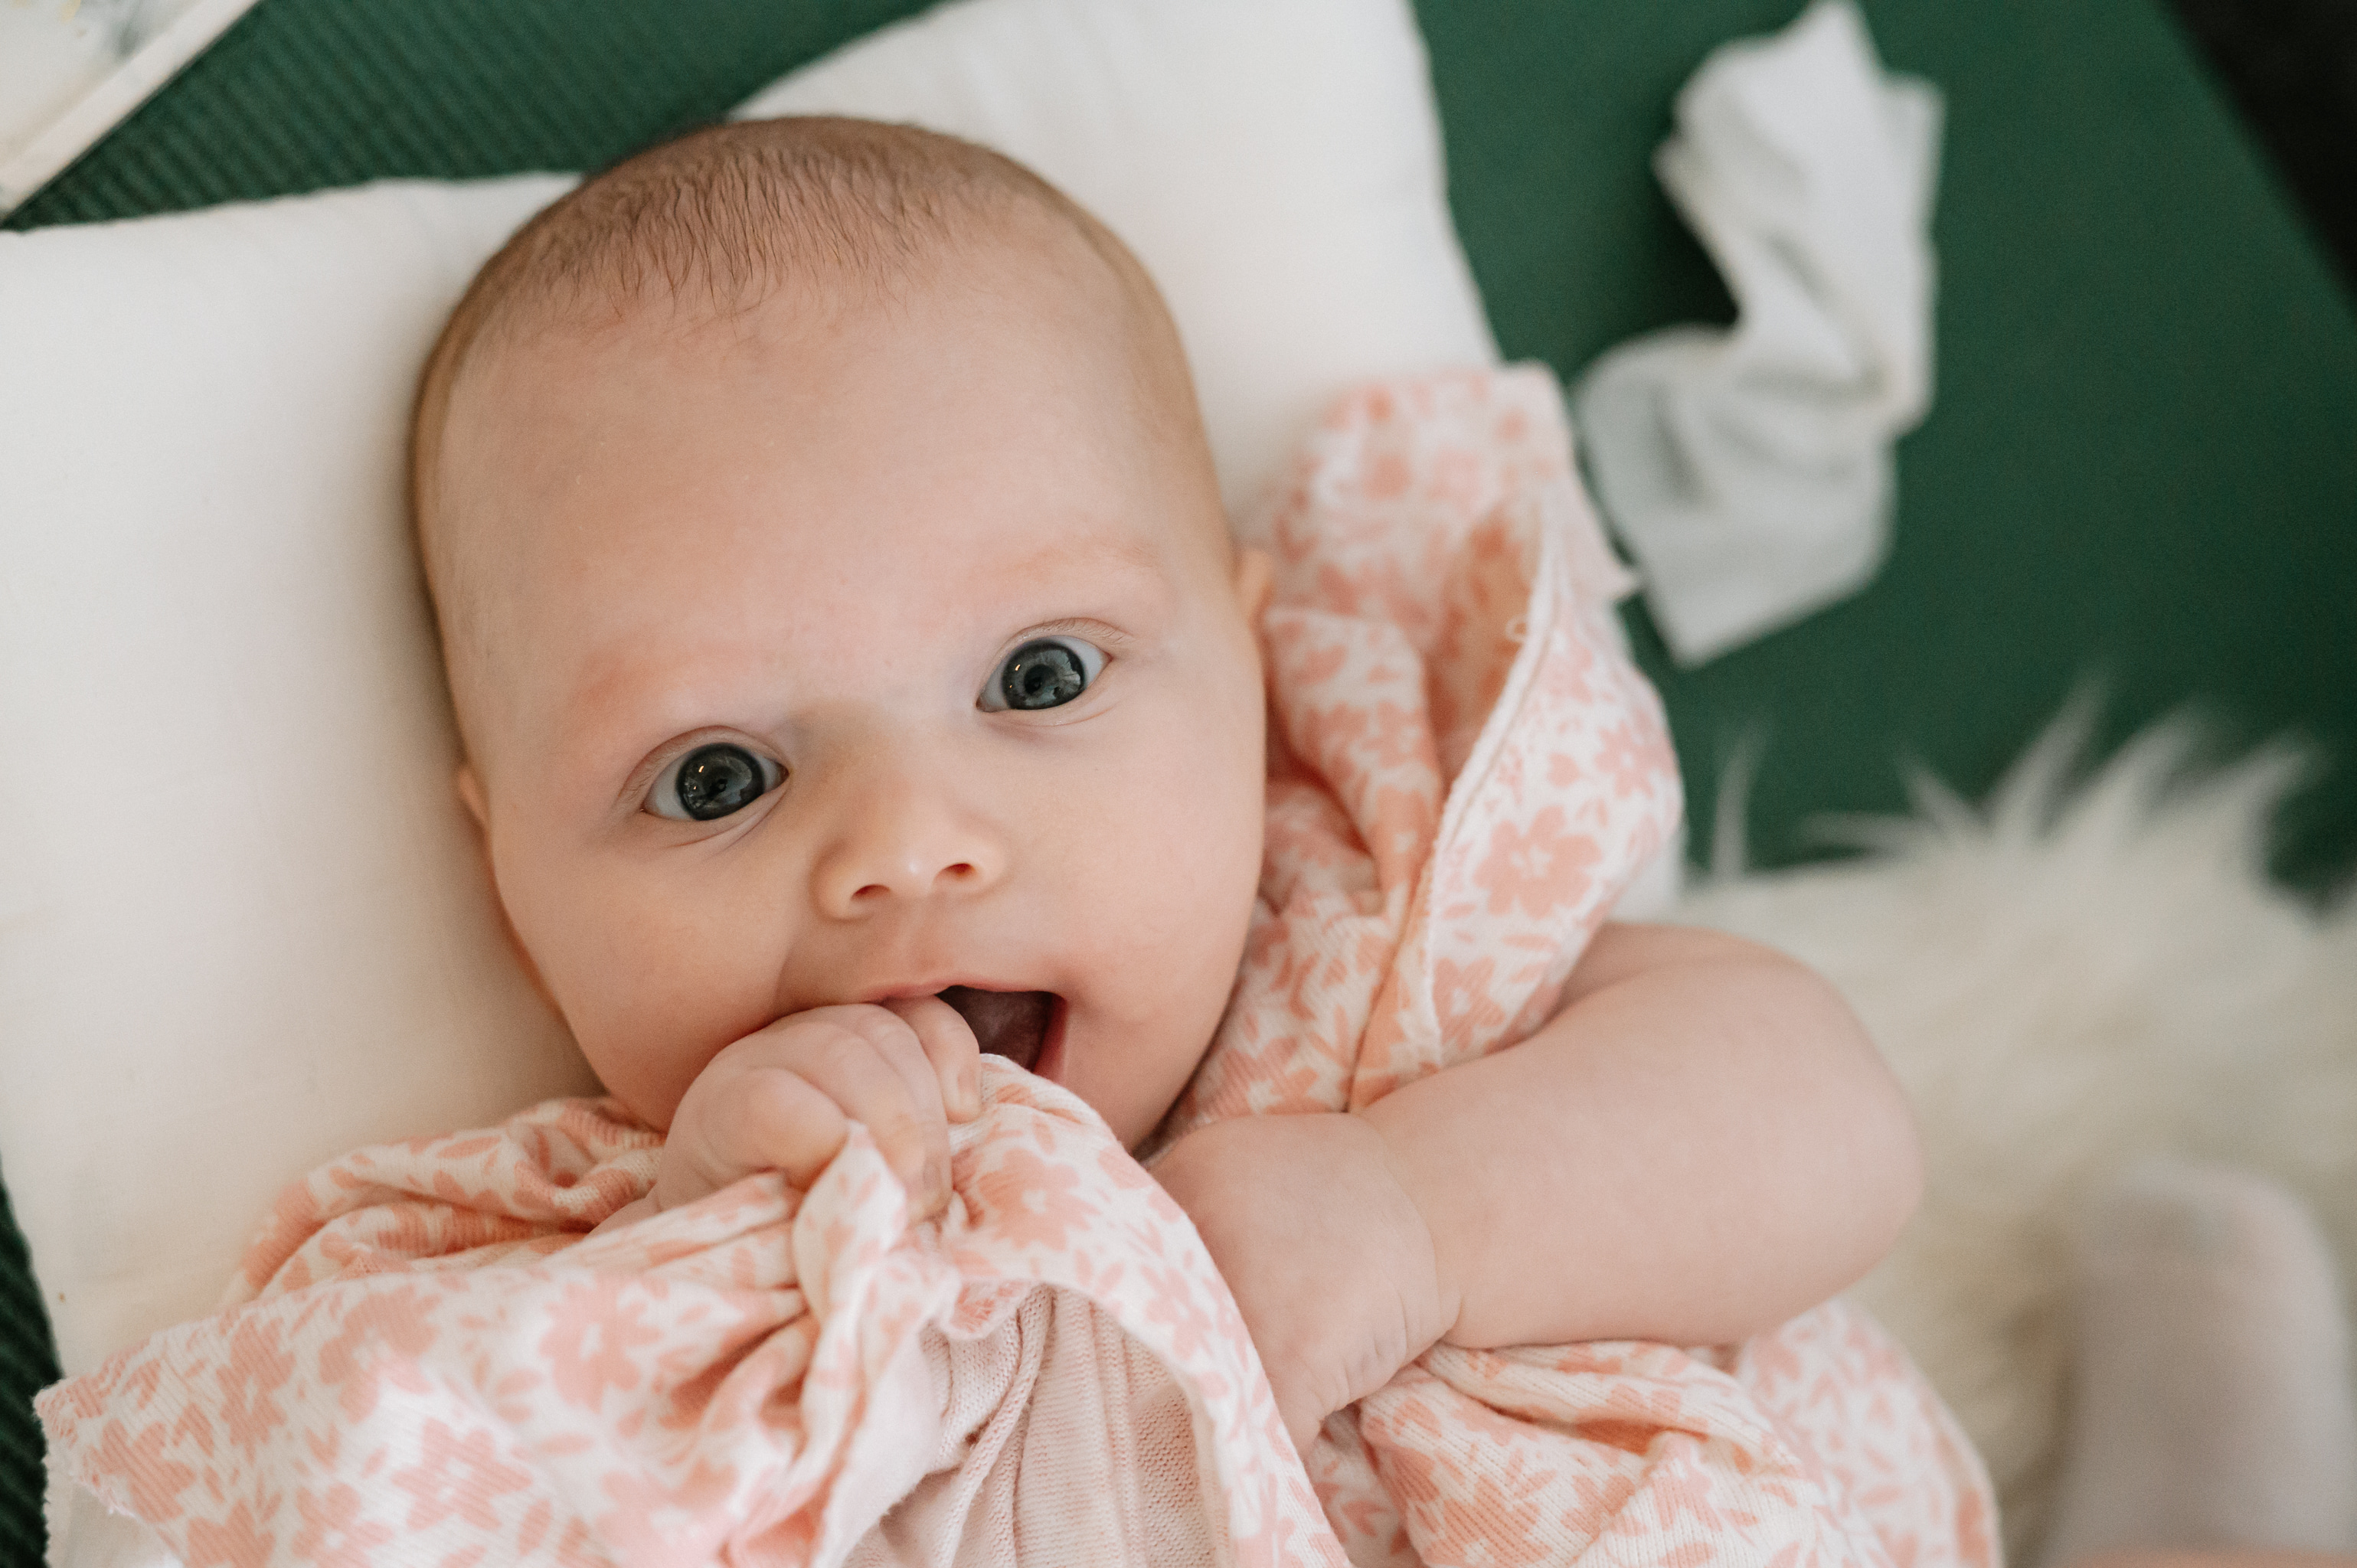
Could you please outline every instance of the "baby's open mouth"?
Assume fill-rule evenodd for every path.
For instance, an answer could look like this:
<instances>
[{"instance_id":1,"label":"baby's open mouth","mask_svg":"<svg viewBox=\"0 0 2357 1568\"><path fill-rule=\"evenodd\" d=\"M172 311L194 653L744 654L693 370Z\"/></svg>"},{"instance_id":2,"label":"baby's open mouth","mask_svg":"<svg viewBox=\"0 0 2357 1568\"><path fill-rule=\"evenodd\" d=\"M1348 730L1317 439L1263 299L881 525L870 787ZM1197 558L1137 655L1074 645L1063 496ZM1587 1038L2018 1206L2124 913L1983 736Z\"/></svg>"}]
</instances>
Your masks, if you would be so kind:
<instances>
[{"instance_id":1,"label":"baby's open mouth","mask_svg":"<svg viewBox=\"0 0 2357 1568\"><path fill-rule=\"evenodd\" d=\"M964 1018L974 1032L981 1051L1004 1057L1028 1070L1039 1070L1056 1018L1060 998L1049 992L997 992L954 985L940 993L940 997Z\"/></svg>"}]
</instances>

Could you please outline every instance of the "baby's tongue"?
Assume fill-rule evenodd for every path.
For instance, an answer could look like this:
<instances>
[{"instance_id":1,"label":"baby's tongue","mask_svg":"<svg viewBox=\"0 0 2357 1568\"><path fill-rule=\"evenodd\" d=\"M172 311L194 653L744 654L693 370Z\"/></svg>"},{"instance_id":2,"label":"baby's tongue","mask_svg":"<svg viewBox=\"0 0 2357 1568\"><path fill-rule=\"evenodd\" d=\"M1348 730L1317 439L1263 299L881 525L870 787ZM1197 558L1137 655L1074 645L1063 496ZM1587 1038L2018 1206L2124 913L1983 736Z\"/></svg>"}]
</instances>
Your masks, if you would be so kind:
<instances>
[{"instance_id":1,"label":"baby's tongue","mask_svg":"<svg viewBox=\"0 0 2357 1568\"><path fill-rule=\"evenodd\" d=\"M968 1022L983 1052L1002 1056L1028 1069L1036 1065L1050 1022L1055 998L1049 992L1003 993L954 985L939 995Z\"/></svg>"}]
</instances>

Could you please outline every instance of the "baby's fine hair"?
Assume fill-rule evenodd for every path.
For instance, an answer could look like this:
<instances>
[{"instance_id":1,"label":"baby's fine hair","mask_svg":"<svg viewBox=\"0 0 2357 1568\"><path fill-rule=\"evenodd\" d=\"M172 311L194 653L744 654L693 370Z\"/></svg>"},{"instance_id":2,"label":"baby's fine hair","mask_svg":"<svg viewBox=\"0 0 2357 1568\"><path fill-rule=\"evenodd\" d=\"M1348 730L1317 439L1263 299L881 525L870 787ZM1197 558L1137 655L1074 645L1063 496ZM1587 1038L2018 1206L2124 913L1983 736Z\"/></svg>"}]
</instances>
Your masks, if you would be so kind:
<instances>
[{"instance_id":1,"label":"baby's fine hair","mask_svg":"<svg viewBox=\"0 0 2357 1568\"><path fill-rule=\"evenodd\" d=\"M414 494L424 502L451 387L468 356L490 338L552 321L587 324L659 298L695 317L729 314L759 304L772 289L799 283L877 295L1026 211L1068 226L1160 315L1160 299L1135 258L1095 219L1032 171L989 149L920 128L837 117L791 117L711 126L638 155L584 183L529 220L479 271L443 329L422 379L411 432Z\"/></svg>"}]
</instances>

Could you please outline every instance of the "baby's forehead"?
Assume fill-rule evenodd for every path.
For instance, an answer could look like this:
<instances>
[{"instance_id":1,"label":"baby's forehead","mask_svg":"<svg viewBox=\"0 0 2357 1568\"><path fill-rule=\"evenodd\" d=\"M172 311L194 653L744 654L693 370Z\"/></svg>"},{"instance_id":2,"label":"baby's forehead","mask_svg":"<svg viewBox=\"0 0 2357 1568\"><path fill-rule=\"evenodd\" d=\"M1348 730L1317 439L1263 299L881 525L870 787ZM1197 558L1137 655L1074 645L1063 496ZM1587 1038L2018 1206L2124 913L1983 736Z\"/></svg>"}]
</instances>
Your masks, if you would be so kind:
<instances>
[{"instance_id":1,"label":"baby's forehead","mask_svg":"<svg viewBox=\"0 0 2357 1568\"><path fill-rule=\"evenodd\" d=\"M455 686L466 657L511 675L514 623L543 621L580 601L630 605L633 573L703 571L719 587L737 568L727 531L752 525L732 487L766 487L764 557L824 574L831 596L883 603L918 533L885 524L898 488L866 491L847 512L826 504L850 471L907 477L909 496L942 513L973 505L974 532L947 536L946 547L973 550L975 571L1006 564L1015 529L984 492L1025 486L1039 514L1068 504L1071 518L1135 519L1139 507L1117 489L1125 476L1172 471L1156 425L1192 425L1192 404L1155 412L1135 333L1105 319L1109 306L1017 254L998 279L970 274L916 284L888 300L804 301L780 295L742 315L683 317L659 304L600 320L565 322L486 342L455 390L435 537L436 585L446 621L468 619L469 636L450 638ZM1195 427L1175 488L1208 497L1209 505L1176 513L1171 535L1225 531ZM1146 555L1147 544L1112 530L1073 529L1071 537L1107 532L1098 553ZM925 480L963 458L969 486ZM1007 312L988 332L974 324L984 303ZM1017 281L1026 299L981 298ZM1069 440L1059 446L1037 434L1044 422ZM995 395L999 377L1024 395Z\"/></svg>"},{"instance_id":2,"label":"baby's forehead","mask_svg":"<svg viewBox=\"0 0 2357 1568\"><path fill-rule=\"evenodd\" d=\"M735 199L716 206L691 166L681 197L623 168L535 221L487 268L447 329L421 391L413 467L420 538L463 727L499 670L516 587L533 588L569 547L544 526L564 506L512 506L520 496L545 502L597 465L575 461L604 442L625 446L633 425L660 419L711 380L764 355L823 404L832 378L872 369L860 349L913 317L959 323L962 311L1013 311L1030 323L1025 346L1062 356L1094 402L1135 412L1122 439L1175 452L1214 498L1210 526L1226 544L1183 350L1152 282L1115 238L1037 178L993 156L935 137L915 144L919 163L939 156L957 166L928 199L900 206L825 180L784 181L785 204L749 213ZM815 122L794 135L873 139L903 151L902 129ZM942 365L917 360L904 367L909 406L936 402ZM833 339L837 357L797 355L803 339ZM771 436L747 433L740 452Z\"/></svg>"},{"instance_id":3,"label":"baby's forehead","mask_svg":"<svg viewBox=\"0 0 2357 1568\"><path fill-rule=\"evenodd\" d=\"M529 477L534 449L622 446L643 420L660 421L725 385L766 401L793 403L807 417L865 411L877 425L916 418L938 423L1006 413L988 395L958 397L962 384L986 385L1019 360L1048 360L1082 403L1136 417L1102 421L1093 435L1148 435L1148 426L1200 434L1182 360L1139 319L1122 280L1070 244L1033 232L877 286L835 278L798 278L739 306L662 294L605 302L593 308L526 307L481 338L452 382L439 446L446 460L433 476L439 512L456 529L498 528L501 517L464 505L468 487ZM994 356L977 319L1019 322L1018 337L1001 329ZM766 446L788 432L752 431L747 438Z\"/></svg>"},{"instance_id":4,"label":"baby's forehead","mask_svg":"<svg viewBox=\"0 0 2357 1568\"><path fill-rule=\"evenodd\" d=\"M472 332L461 356L445 371L438 407L420 399L419 454L438 458L452 438L451 420L495 426L523 394L583 391L590 378L636 390L651 400L748 352L765 353L796 376L816 373L802 349L821 338L853 341L893 332L908 317L982 307L1021 311L1045 340L1070 348L1075 360L1119 379L1129 394L1173 405L1161 413L1183 425L1198 420L1183 352L1150 280L1118 247L1109 254L1064 214L1010 198L947 230L939 244L888 259L783 269L775 276L673 286L659 278L608 279L594 289L561 274L508 293ZM421 499L448 475L420 472Z\"/></svg>"}]
</instances>

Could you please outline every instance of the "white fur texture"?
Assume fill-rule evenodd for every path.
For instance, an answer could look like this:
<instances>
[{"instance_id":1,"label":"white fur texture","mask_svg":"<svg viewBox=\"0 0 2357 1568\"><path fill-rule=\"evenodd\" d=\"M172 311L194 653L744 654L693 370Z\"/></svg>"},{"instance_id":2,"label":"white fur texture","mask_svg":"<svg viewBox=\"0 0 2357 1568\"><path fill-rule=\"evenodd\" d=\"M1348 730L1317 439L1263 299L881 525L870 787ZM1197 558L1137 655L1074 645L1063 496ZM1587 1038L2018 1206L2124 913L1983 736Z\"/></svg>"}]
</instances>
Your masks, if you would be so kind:
<instances>
[{"instance_id":1,"label":"white fur texture","mask_svg":"<svg viewBox=\"0 0 2357 1568\"><path fill-rule=\"evenodd\" d=\"M2045 1568L2064 1568L2114 1552L2207 1545L2342 1553L2357 1546L2357 1412L2349 1396L2349 1321L2331 1250L2305 1205L2279 1186L2239 1167L2158 1158L2137 1165L2090 1206L2077 1247L2069 1411Z\"/></svg>"},{"instance_id":2,"label":"white fur texture","mask_svg":"<svg viewBox=\"0 0 2357 1568\"><path fill-rule=\"evenodd\" d=\"M1930 1166L1928 1198L1897 1251L1856 1293L1903 1339L1980 1444L2000 1489L2010 1555L2029 1562L2050 1517L2069 1347L2068 1259L2074 1219L2093 1189L2142 1157L2167 1151L2236 1164L2277 1178L2313 1206L2350 1276L2357 1240L2357 898L2321 912L2269 883L2263 870L2266 822L2303 770L2297 755L2276 747L2205 776L2190 768L2198 736L2183 722L2148 730L2082 784L2071 782L2090 729L2084 704L2058 723L1975 811L1933 783L1917 782L1915 819L1849 825L1874 857L1707 885L1688 897L1679 917L1769 942L1819 968L1848 995L1915 1101Z\"/></svg>"}]
</instances>

